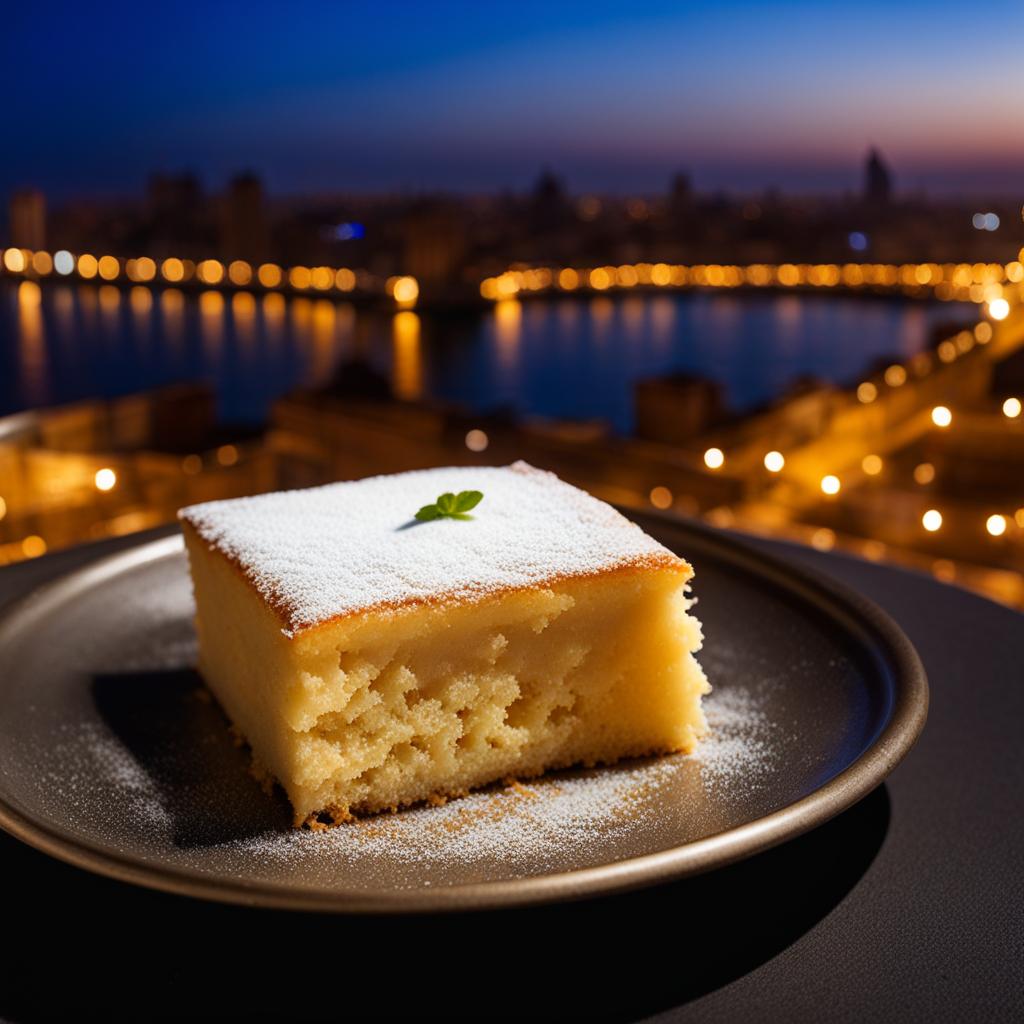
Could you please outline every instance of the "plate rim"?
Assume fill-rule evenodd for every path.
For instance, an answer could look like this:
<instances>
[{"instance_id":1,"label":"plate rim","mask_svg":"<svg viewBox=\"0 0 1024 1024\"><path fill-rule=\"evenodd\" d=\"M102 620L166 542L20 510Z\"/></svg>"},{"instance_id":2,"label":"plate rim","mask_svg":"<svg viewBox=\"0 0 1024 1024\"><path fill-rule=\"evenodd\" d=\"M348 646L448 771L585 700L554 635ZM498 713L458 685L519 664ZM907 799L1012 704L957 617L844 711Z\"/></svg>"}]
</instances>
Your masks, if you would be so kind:
<instances>
[{"instance_id":1,"label":"plate rim","mask_svg":"<svg viewBox=\"0 0 1024 1024\"><path fill-rule=\"evenodd\" d=\"M871 600L825 574L760 550L735 535L663 513L622 508L624 514L652 532L694 536L720 554L724 561L754 574L816 606L830 619L842 621L848 634L856 626L858 646L880 648L889 669L887 682L892 699L887 719L869 745L840 772L807 795L767 815L691 843L614 862L550 874L444 886L381 890L302 890L272 883L212 878L177 867L142 863L130 856L117 854L67 829L57 831L25 814L0 791L0 828L34 848L57 859L110 878L156 890L232 904L328 913L393 914L494 909L608 895L702 874L752 856L813 829L858 802L882 782L911 749L924 727L930 697L924 667L910 640L892 618ZM86 588L138 565L172 556L184 548L180 531L170 526L164 536L143 535L136 543L56 576L0 609L0 649L14 622L26 615L40 614L47 600L59 600L69 588Z\"/></svg>"}]
</instances>

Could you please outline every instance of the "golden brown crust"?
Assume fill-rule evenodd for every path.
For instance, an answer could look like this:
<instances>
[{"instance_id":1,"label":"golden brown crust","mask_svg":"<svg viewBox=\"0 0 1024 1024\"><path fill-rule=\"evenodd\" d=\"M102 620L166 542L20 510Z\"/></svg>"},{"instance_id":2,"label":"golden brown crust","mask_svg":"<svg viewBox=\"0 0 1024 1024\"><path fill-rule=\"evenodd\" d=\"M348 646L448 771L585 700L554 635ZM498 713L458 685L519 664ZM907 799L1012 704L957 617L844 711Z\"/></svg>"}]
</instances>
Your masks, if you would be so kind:
<instances>
[{"instance_id":1,"label":"golden brown crust","mask_svg":"<svg viewBox=\"0 0 1024 1024\"><path fill-rule=\"evenodd\" d=\"M502 599L511 594L551 589L572 582L588 579L630 575L655 570L677 571L681 577L680 583L685 584L694 576L693 570L689 563L671 552L649 554L628 559L597 571L555 575L533 584L488 590L477 595L455 595L443 592L424 598L410 598L401 602L384 601L349 611L315 623L296 622L291 619L288 605L262 593L251 576L240 562L215 544L204 539L186 518L181 518L182 530L209 551L223 558L236 572L265 606L273 612L290 638L310 635L318 629L334 626L341 621L371 614L400 612L420 608L432 608L444 605L464 606Z\"/></svg>"}]
</instances>

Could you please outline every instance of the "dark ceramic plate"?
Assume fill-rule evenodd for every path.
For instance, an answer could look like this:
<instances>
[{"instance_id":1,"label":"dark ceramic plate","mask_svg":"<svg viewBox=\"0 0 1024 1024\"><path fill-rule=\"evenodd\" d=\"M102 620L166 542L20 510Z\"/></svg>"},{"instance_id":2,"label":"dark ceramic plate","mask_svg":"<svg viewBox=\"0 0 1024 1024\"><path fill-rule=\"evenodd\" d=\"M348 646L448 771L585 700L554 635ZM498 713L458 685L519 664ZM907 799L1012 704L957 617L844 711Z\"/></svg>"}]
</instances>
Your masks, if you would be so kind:
<instances>
[{"instance_id":1,"label":"dark ceramic plate","mask_svg":"<svg viewBox=\"0 0 1024 1024\"><path fill-rule=\"evenodd\" d=\"M151 541L63 577L9 610L0 621L0 824L14 835L57 857L119 879L191 895L249 904L335 911L414 911L522 904L614 891L714 869L804 832L853 804L881 782L912 745L926 720L927 683L913 647L889 618L858 595L759 554L727 536L655 516L637 516L640 525L693 563L706 643L701 659L716 690L706 703L714 732L696 756L651 759L598 770L563 772L524 787L500 788L446 805L378 817L326 833L295 832L283 796L264 793L247 773L247 754L232 745L224 719L195 674L190 587L180 538Z\"/></svg>"}]
</instances>

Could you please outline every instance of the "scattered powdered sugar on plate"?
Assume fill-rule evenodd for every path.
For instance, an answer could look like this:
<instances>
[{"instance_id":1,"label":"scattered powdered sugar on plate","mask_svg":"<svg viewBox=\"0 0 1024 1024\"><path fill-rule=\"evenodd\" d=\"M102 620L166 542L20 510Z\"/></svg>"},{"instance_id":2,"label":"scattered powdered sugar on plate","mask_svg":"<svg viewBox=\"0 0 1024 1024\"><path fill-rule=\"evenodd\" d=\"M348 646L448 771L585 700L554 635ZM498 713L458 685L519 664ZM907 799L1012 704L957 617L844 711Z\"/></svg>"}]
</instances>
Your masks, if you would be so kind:
<instances>
[{"instance_id":1,"label":"scattered powdered sugar on plate","mask_svg":"<svg viewBox=\"0 0 1024 1024\"><path fill-rule=\"evenodd\" d=\"M208 703L203 709L212 716L199 749L192 738L162 749L159 762L146 763L100 720L63 724L57 731L43 784L65 816L93 830L143 841L164 860L208 865L210 856L240 875L312 874L366 882L379 874L408 885L425 884L423 876L443 877L446 868L476 869L491 877L565 869L567 862L596 863L621 857L624 844L666 848L726 828L723 810L733 806L743 821L742 806L751 792L766 788L776 764L775 728L756 697L745 691L720 688L704 701L711 730L693 754L648 758L595 769L566 771L477 792L440 806L422 806L360 819L320 833L272 825L289 819L286 809L268 800L245 774L242 757L221 758L230 741L220 715ZM228 807L238 808L243 827L234 830L224 815ZM208 770L217 776L196 784L194 779ZM170 772L166 757L180 763Z\"/></svg>"},{"instance_id":2,"label":"scattered powdered sugar on plate","mask_svg":"<svg viewBox=\"0 0 1024 1024\"><path fill-rule=\"evenodd\" d=\"M116 792L120 799L116 812L120 819L148 829L170 828L172 820L164 805L157 785L145 767L113 733L98 722L87 721L73 725L62 723L57 729L53 753L62 770L47 772L47 784L51 794L61 802L62 807L73 814L84 802L82 797L95 792L99 781L106 790Z\"/></svg>"},{"instance_id":3,"label":"scattered powdered sugar on plate","mask_svg":"<svg viewBox=\"0 0 1024 1024\"><path fill-rule=\"evenodd\" d=\"M671 755L585 771L564 772L505 787L478 792L438 807L419 807L363 819L322 832L293 831L268 833L238 841L237 846L261 858L288 860L328 857L350 863L365 860L450 864L500 860L563 863L566 852L583 846L614 842L627 833L655 831L665 815L699 815L717 790L758 787L771 773L770 722L751 697L745 693L724 691L705 701L711 730L694 755Z\"/></svg>"},{"instance_id":4,"label":"scattered powdered sugar on plate","mask_svg":"<svg viewBox=\"0 0 1024 1024\"><path fill-rule=\"evenodd\" d=\"M770 772L772 761L772 747L768 739L773 729L772 724L757 700L744 690L727 690L716 691L703 702L710 731L691 757L701 766L701 776L708 787L758 785Z\"/></svg>"}]
</instances>

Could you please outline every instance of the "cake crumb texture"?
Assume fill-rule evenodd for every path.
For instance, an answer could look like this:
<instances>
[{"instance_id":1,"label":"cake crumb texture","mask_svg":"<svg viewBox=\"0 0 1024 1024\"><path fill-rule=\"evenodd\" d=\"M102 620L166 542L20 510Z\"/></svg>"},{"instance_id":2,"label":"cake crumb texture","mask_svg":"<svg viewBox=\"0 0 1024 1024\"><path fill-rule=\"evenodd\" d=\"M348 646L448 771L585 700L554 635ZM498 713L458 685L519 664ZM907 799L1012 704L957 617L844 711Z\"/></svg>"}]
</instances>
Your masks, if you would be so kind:
<instances>
[{"instance_id":1,"label":"cake crumb texture","mask_svg":"<svg viewBox=\"0 0 1024 1024\"><path fill-rule=\"evenodd\" d=\"M625 757L692 750L706 727L700 697L710 688L694 655L703 642L699 622L688 613L690 567L608 506L547 475L520 465L507 469L439 470L330 488L219 504L215 514L188 512L183 516L197 611L200 672L265 772L281 783L293 807L295 823L317 829L363 815L461 795L505 778L523 779L571 765L611 764ZM469 489L474 483L493 504L494 520L440 521L388 528L383 535L355 508L389 508L394 501L413 511L445 490ZM286 629L268 593L280 594L294 616L316 628ZM380 580L388 605L375 602L374 573L392 574ZM514 512L521 505L535 532L523 532ZM264 535L268 530L288 532L301 546ZM281 498L289 515L275 519L274 498ZM315 529L302 524L306 515L325 517ZM325 589L321 598L302 596L306 587ZM404 537L429 538L404 549ZM418 600L427 590L448 600Z\"/></svg>"}]
</instances>

